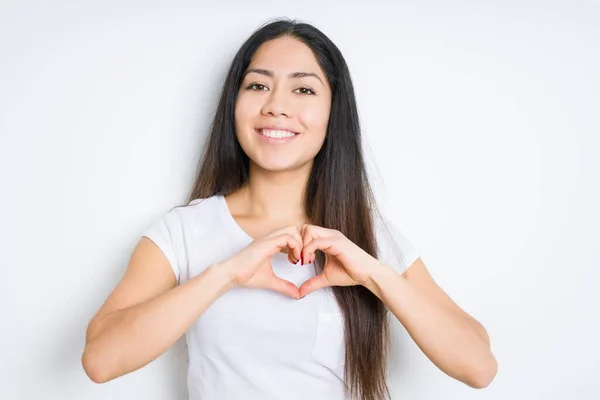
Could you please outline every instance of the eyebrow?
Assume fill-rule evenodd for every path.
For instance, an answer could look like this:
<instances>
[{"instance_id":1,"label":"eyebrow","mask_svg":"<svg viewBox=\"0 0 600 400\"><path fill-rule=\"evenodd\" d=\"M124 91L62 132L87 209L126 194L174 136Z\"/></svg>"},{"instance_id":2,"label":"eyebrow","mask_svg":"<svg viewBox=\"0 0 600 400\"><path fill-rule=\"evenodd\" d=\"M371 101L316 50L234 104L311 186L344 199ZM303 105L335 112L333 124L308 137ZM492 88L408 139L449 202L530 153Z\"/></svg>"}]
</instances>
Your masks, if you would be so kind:
<instances>
[{"instance_id":1,"label":"eyebrow","mask_svg":"<svg viewBox=\"0 0 600 400\"><path fill-rule=\"evenodd\" d=\"M317 78L321 83L324 86L323 82L320 77L316 74L311 72L293 72L288 75L289 78L294 78L313 77ZM252 72L267 76L273 78L274 76L274 72L269 70L257 68L252 68L245 71L243 79L248 74Z\"/></svg>"}]
</instances>

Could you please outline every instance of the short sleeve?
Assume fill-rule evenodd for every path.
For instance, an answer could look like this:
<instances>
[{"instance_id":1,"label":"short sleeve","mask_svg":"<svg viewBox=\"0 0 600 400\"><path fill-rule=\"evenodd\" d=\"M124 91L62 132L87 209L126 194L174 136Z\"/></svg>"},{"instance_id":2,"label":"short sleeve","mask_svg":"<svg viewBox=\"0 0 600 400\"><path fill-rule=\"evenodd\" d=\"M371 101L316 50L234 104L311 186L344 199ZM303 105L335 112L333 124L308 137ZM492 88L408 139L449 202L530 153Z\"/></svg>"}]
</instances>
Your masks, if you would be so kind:
<instances>
[{"instance_id":1,"label":"short sleeve","mask_svg":"<svg viewBox=\"0 0 600 400\"><path fill-rule=\"evenodd\" d=\"M176 209L172 209L150 223L146 228L142 230L141 236L146 237L156 244L168 260L179 285L180 277L179 270L184 261L183 242L184 238L183 233L182 221Z\"/></svg>"},{"instance_id":2,"label":"short sleeve","mask_svg":"<svg viewBox=\"0 0 600 400\"><path fill-rule=\"evenodd\" d=\"M379 261L392 267L401 274L409 268L421 255L419 249L412 244L396 224L389 220L382 219L377 223L376 234L378 257Z\"/></svg>"}]
</instances>

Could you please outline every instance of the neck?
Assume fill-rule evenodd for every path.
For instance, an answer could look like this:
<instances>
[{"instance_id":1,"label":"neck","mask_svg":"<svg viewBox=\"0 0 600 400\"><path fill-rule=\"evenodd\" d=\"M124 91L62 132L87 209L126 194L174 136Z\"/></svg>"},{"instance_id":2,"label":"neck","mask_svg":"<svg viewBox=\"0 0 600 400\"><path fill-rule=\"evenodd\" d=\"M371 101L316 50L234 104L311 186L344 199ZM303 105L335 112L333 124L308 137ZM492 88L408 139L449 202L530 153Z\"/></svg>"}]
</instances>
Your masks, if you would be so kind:
<instances>
[{"instance_id":1,"label":"neck","mask_svg":"<svg viewBox=\"0 0 600 400\"><path fill-rule=\"evenodd\" d=\"M250 167L248 184L239 190L239 195L243 200L246 215L260 218L277 219L304 218L305 214L304 205L304 193L312 166L311 162L297 169L281 172L273 172L265 170L251 162Z\"/></svg>"}]
</instances>

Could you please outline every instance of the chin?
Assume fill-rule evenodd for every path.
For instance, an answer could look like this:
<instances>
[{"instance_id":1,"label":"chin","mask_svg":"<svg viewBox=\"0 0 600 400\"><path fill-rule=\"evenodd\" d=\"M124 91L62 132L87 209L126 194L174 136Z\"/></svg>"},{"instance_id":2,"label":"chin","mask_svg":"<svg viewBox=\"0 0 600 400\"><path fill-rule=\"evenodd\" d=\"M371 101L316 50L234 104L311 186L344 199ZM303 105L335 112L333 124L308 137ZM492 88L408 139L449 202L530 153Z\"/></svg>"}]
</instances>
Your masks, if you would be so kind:
<instances>
[{"instance_id":1,"label":"chin","mask_svg":"<svg viewBox=\"0 0 600 400\"><path fill-rule=\"evenodd\" d=\"M262 164L258 164L259 168L266 171L273 172L287 172L292 171L298 169L298 167L299 166L288 163L260 163Z\"/></svg>"},{"instance_id":2,"label":"chin","mask_svg":"<svg viewBox=\"0 0 600 400\"><path fill-rule=\"evenodd\" d=\"M261 160L259 161L253 160L253 163L260 169L265 171L274 172L288 172L292 171L297 170L303 167L306 163L291 162L291 160L287 159L271 159L267 160Z\"/></svg>"}]
</instances>

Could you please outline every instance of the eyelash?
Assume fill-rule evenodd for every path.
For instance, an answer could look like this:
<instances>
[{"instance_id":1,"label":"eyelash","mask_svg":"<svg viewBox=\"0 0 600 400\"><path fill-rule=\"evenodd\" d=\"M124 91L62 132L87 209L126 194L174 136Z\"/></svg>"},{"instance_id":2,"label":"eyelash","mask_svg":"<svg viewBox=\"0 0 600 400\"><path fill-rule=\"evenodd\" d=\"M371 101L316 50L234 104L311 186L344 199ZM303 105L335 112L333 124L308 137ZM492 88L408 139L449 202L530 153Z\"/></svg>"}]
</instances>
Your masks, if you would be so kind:
<instances>
[{"instance_id":1,"label":"eyelash","mask_svg":"<svg viewBox=\"0 0 600 400\"><path fill-rule=\"evenodd\" d=\"M298 94L305 95L314 95L316 94L315 91L309 88L305 87L301 87L295 90L301 89L305 89L311 92L311 94L305 93L300 93ZM256 89L252 89L252 87L257 86L262 86L266 87L266 85L255 83L251 84L245 89L256 91Z\"/></svg>"}]
</instances>

